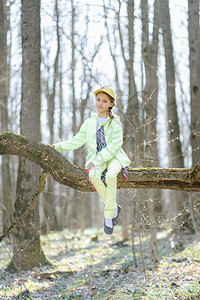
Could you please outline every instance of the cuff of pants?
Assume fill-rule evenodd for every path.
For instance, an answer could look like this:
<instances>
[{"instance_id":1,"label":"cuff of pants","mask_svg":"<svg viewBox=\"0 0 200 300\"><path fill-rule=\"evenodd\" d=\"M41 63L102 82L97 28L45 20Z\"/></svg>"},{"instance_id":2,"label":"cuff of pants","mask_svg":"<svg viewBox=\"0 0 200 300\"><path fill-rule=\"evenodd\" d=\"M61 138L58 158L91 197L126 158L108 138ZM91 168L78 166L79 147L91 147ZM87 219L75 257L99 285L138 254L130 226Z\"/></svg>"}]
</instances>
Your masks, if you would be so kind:
<instances>
[{"instance_id":1,"label":"cuff of pants","mask_svg":"<svg viewBox=\"0 0 200 300\"><path fill-rule=\"evenodd\" d=\"M115 218L114 217L114 209L112 210L109 209L109 210L104 209L104 218L111 219Z\"/></svg>"}]
</instances>

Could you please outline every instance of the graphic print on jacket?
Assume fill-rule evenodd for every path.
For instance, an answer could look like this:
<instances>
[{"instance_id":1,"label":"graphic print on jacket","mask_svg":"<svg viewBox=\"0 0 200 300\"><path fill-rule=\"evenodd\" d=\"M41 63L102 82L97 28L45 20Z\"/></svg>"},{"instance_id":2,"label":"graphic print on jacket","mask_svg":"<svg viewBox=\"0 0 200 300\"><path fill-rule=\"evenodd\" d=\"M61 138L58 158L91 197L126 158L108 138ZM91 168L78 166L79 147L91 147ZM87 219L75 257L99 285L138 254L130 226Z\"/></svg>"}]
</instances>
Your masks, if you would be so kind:
<instances>
[{"instance_id":1,"label":"graphic print on jacket","mask_svg":"<svg viewBox=\"0 0 200 300\"><path fill-rule=\"evenodd\" d=\"M98 129L96 134L97 138L97 149L96 154L106 147L107 146L106 144L104 130L104 125L103 123L99 129Z\"/></svg>"}]
</instances>

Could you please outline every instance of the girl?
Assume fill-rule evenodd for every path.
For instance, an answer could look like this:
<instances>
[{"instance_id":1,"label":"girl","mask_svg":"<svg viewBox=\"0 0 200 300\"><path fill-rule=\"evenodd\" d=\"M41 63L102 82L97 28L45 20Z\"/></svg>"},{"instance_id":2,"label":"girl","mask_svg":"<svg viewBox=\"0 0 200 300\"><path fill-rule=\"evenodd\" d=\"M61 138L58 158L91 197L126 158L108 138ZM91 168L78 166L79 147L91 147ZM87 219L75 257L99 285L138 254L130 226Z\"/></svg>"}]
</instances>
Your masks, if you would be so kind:
<instances>
[{"instance_id":1,"label":"girl","mask_svg":"<svg viewBox=\"0 0 200 300\"><path fill-rule=\"evenodd\" d=\"M104 232L111 235L113 231L113 226L118 224L119 220L120 207L116 202L117 175L121 170L123 168L127 167L131 162L125 153L122 149L123 138L122 127L119 117L115 115L112 111L115 104L115 98L116 98L114 90L109 86L105 85L94 92L96 99L96 106L97 112L91 117L86 120L81 127L79 132L70 140L58 143L53 145L56 150L61 152L64 151L74 150L86 143L86 165L85 163L86 170L89 174L89 179L101 197L104 201ZM106 186L101 179L102 175L102 172L107 169L105 181L106 181Z\"/></svg>"}]
</instances>

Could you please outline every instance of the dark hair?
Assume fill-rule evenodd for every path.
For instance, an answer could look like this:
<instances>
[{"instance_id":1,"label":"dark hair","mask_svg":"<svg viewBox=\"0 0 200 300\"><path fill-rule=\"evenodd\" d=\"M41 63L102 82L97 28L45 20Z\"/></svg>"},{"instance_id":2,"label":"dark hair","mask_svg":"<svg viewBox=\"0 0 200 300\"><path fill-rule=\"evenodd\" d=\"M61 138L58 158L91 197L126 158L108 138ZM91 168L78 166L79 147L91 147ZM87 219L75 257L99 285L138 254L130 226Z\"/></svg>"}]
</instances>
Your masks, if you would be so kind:
<instances>
[{"instance_id":1,"label":"dark hair","mask_svg":"<svg viewBox=\"0 0 200 300\"><path fill-rule=\"evenodd\" d=\"M115 118L114 117L114 114L112 110L115 105L115 100L114 98L107 94L109 97L112 104L113 102L114 105L108 108L108 114L111 119Z\"/></svg>"}]
</instances>

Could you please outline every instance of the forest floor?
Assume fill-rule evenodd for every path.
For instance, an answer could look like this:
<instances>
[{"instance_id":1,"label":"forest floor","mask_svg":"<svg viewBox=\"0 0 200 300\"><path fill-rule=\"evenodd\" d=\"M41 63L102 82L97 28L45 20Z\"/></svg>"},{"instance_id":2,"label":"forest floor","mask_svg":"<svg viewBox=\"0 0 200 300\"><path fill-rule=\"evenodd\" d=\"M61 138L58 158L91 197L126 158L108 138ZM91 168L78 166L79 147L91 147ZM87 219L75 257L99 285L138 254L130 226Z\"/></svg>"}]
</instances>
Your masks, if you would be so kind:
<instances>
[{"instance_id":1,"label":"forest floor","mask_svg":"<svg viewBox=\"0 0 200 300\"><path fill-rule=\"evenodd\" d=\"M11 247L8 241L4 241L0 245L0 299L96 299L111 299L115 300L122 299L200 299L200 244L194 235L181 232L175 234L173 231L167 230L158 232L158 252L160 261L154 269L150 258L149 247L149 238L146 234L141 236L140 241L137 235L135 239L135 249L137 265L135 265L132 251L131 240L127 241L122 241L121 227L116 225L114 234L110 236L103 233L103 227L99 230L89 229L84 231L84 233L66 230L59 232L53 232L47 235L41 237L44 250L46 255L51 262L52 266L41 267L28 271L24 271L17 273L8 273L6 269L11 257Z\"/></svg>"}]
</instances>

